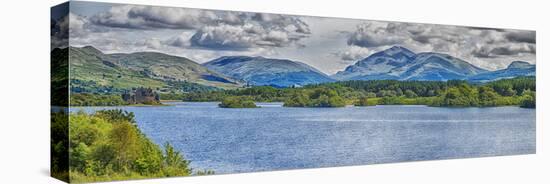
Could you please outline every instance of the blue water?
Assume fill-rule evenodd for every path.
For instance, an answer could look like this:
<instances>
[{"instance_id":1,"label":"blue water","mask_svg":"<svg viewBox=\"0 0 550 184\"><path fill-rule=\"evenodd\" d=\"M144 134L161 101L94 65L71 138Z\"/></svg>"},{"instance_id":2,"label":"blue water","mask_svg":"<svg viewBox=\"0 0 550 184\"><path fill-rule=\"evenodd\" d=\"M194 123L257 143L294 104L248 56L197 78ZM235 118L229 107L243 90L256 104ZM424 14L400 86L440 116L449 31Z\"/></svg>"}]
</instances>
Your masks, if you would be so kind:
<instances>
[{"instance_id":1,"label":"blue water","mask_svg":"<svg viewBox=\"0 0 550 184\"><path fill-rule=\"evenodd\" d=\"M474 108L449 108L418 106L383 106L332 108L293 108L281 107L281 103L259 103L263 108L245 109L234 109L218 108L216 103L199 103L185 102L163 107L118 107L135 113L139 128L157 144L162 145L166 142L170 142L190 160L193 168L213 170L217 173L230 173L320 167L370 164L394 162L474 157L525 154L535 153L535 110L514 107ZM84 111L91 112L100 109L108 109L114 107L85 107ZM82 109L73 107L72 111Z\"/></svg>"}]
</instances>

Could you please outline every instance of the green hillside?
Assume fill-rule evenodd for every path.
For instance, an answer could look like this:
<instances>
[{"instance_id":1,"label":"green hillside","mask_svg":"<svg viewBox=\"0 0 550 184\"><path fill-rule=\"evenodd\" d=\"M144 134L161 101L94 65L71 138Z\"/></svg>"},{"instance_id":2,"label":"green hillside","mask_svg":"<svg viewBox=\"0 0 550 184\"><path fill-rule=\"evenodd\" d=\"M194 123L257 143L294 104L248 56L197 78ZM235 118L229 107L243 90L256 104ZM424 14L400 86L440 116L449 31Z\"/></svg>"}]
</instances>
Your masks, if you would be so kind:
<instances>
[{"instance_id":1,"label":"green hillside","mask_svg":"<svg viewBox=\"0 0 550 184\"><path fill-rule=\"evenodd\" d=\"M190 92L188 90L202 90L206 91L218 89L218 88L229 89L235 88L239 86L237 82L220 74L213 72L198 64L186 58L151 52L144 52L125 54L105 54L98 50L90 46L80 48L74 47L69 48L70 67L71 91L75 92L116 93L135 87L148 87L161 90L167 92ZM51 51L54 52L63 52L65 49Z\"/></svg>"}]
</instances>

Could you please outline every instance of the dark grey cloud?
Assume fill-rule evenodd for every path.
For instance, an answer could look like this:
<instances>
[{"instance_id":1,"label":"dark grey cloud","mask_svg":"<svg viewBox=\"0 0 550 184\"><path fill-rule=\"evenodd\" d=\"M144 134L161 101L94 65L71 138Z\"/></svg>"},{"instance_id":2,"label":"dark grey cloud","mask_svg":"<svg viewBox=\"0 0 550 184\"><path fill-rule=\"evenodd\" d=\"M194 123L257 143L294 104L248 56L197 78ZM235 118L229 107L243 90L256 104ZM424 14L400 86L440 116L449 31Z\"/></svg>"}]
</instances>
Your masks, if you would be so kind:
<instances>
[{"instance_id":1,"label":"dark grey cloud","mask_svg":"<svg viewBox=\"0 0 550 184\"><path fill-rule=\"evenodd\" d=\"M155 29L159 28L178 29L195 29L207 25L214 24L220 21L228 20L229 23L232 20L220 18L222 16L211 11L204 10L177 8L130 5L125 5L123 6L113 6L109 11L100 13L91 17L90 20L95 24L110 27L136 29Z\"/></svg>"},{"instance_id":2,"label":"dark grey cloud","mask_svg":"<svg viewBox=\"0 0 550 184\"><path fill-rule=\"evenodd\" d=\"M480 27L466 26L465 28L476 30L486 30L493 31L502 32L506 31L506 29L496 28Z\"/></svg>"},{"instance_id":3,"label":"dark grey cloud","mask_svg":"<svg viewBox=\"0 0 550 184\"><path fill-rule=\"evenodd\" d=\"M347 42L348 45L353 45L363 47L377 47L381 46L397 44L401 43L407 38L402 35L396 33L398 25L394 23L385 23L371 22L364 24L358 25L357 29L349 35Z\"/></svg>"},{"instance_id":4,"label":"dark grey cloud","mask_svg":"<svg viewBox=\"0 0 550 184\"><path fill-rule=\"evenodd\" d=\"M68 46L69 34L69 14L65 14L67 15L61 17L57 19L51 19L50 35L51 45L51 49L58 48L63 48Z\"/></svg>"},{"instance_id":5,"label":"dark grey cloud","mask_svg":"<svg viewBox=\"0 0 550 184\"><path fill-rule=\"evenodd\" d=\"M533 44L527 44L523 43L525 44L517 44L497 45L499 46L491 45L484 45L473 50L472 50L471 54L477 57L484 58L495 58L503 56L517 56L523 54L536 54L536 46Z\"/></svg>"},{"instance_id":6,"label":"dark grey cloud","mask_svg":"<svg viewBox=\"0 0 550 184\"><path fill-rule=\"evenodd\" d=\"M516 42L522 42L535 44L536 42L536 35L535 31L513 31L515 32L510 32L505 35L505 36L509 41Z\"/></svg>"}]
</instances>

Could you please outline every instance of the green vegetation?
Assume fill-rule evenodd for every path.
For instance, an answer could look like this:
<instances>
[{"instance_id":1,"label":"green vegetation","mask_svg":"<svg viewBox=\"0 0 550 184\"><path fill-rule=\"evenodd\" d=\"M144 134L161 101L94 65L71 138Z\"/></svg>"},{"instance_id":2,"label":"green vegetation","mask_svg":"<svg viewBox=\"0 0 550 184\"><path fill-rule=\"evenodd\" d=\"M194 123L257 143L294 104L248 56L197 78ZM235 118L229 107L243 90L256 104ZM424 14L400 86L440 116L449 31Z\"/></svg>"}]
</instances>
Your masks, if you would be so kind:
<instances>
[{"instance_id":1,"label":"green vegetation","mask_svg":"<svg viewBox=\"0 0 550 184\"><path fill-rule=\"evenodd\" d=\"M90 46L80 48L72 47L52 51L52 57L61 55L60 60L69 58L72 64L67 67L70 72L70 88L71 92L82 93L108 93L106 94L120 93L125 90L140 86L159 90L167 93L172 92L183 93L181 92L212 90L220 88L237 88L239 85L225 77L213 72L198 64L186 58L151 52L143 52L127 54L106 54Z\"/></svg>"},{"instance_id":2,"label":"green vegetation","mask_svg":"<svg viewBox=\"0 0 550 184\"><path fill-rule=\"evenodd\" d=\"M113 94L102 94L80 93L71 93L69 102L70 106L167 106L167 105L154 101L144 102L140 104L130 104L122 99L121 95Z\"/></svg>"},{"instance_id":3,"label":"green vegetation","mask_svg":"<svg viewBox=\"0 0 550 184\"><path fill-rule=\"evenodd\" d=\"M520 102L520 107L527 108L536 108L536 93L531 91L525 91L524 94L525 94L523 99Z\"/></svg>"},{"instance_id":4,"label":"green vegetation","mask_svg":"<svg viewBox=\"0 0 550 184\"><path fill-rule=\"evenodd\" d=\"M95 94L83 93L72 93L70 96L70 106L116 106L129 105L127 102L122 99L120 95Z\"/></svg>"},{"instance_id":5,"label":"green vegetation","mask_svg":"<svg viewBox=\"0 0 550 184\"><path fill-rule=\"evenodd\" d=\"M338 95L338 94L335 90L326 88L316 88L315 90L303 91L302 93L296 92L289 98L284 102L284 106L289 107L342 107L346 105L344 99Z\"/></svg>"},{"instance_id":6,"label":"green vegetation","mask_svg":"<svg viewBox=\"0 0 550 184\"><path fill-rule=\"evenodd\" d=\"M129 113L121 110L103 110L90 115L82 112L68 114L61 112L52 114L52 157L53 162L52 175L61 176L65 178L69 177L71 182L92 182L131 179L178 176L187 176L193 174L188 161L167 142L164 146L164 150L150 140L137 128L133 113ZM214 172L206 170L194 173L198 175L210 174ZM66 122L70 118L70 127Z\"/></svg>"},{"instance_id":7,"label":"green vegetation","mask_svg":"<svg viewBox=\"0 0 550 184\"><path fill-rule=\"evenodd\" d=\"M50 76L51 84L50 93L51 91L51 105L58 106L68 106L68 96L69 92L68 85L68 79L69 73L68 66L68 50L64 49L55 48L52 52L51 57L51 69L50 67L51 72Z\"/></svg>"},{"instance_id":8,"label":"green vegetation","mask_svg":"<svg viewBox=\"0 0 550 184\"><path fill-rule=\"evenodd\" d=\"M51 113L51 126L50 130L51 135L50 144L50 153L51 161L50 165L51 171L51 176L66 182L69 182L69 151L68 153L69 145L69 116L65 112L61 111L59 112Z\"/></svg>"},{"instance_id":9,"label":"green vegetation","mask_svg":"<svg viewBox=\"0 0 550 184\"><path fill-rule=\"evenodd\" d=\"M380 105L421 105L455 107L479 107L515 105L525 107L534 107L536 84L534 77L519 77L511 79L506 79L483 84L471 84L464 81L456 80L444 82L436 81L404 81L388 80L366 81L345 81L312 85L308 85L301 88L277 88L265 86L260 86L241 89L188 93L178 96L184 101L221 101L229 97L244 97L256 102L284 102L284 106L291 107L341 107L347 105L365 106Z\"/></svg>"},{"instance_id":10,"label":"green vegetation","mask_svg":"<svg viewBox=\"0 0 550 184\"><path fill-rule=\"evenodd\" d=\"M226 97L219 105L219 107L224 108L258 108L252 100L248 98L244 97Z\"/></svg>"}]
</instances>

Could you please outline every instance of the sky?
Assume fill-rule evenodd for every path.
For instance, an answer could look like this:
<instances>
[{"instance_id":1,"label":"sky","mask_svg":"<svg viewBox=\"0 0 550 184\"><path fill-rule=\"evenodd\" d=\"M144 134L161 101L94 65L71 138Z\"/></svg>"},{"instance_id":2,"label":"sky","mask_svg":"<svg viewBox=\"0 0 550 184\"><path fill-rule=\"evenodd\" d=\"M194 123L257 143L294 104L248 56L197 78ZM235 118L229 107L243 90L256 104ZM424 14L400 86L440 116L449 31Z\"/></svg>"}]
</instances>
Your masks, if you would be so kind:
<instances>
[{"instance_id":1,"label":"sky","mask_svg":"<svg viewBox=\"0 0 550 184\"><path fill-rule=\"evenodd\" d=\"M510 62L521 60L534 64L536 56L536 36L535 31L426 24L303 16L181 8L71 1L69 16L54 18L52 26L62 31L52 32L52 47L61 46L56 44L67 40L67 35L61 33L67 29L70 36L70 47L92 46L106 53L125 53L151 51L186 57L198 63L204 63L222 56L243 55L295 60L312 66L325 73L330 75L342 70L369 55L397 45L405 47L417 53L424 52L440 52L462 59L476 66L490 70L506 68Z\"/></svg>"}]
</instances>

